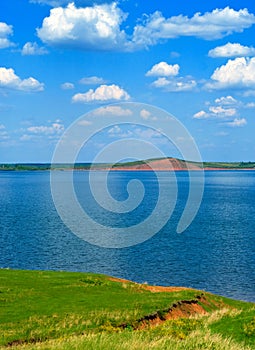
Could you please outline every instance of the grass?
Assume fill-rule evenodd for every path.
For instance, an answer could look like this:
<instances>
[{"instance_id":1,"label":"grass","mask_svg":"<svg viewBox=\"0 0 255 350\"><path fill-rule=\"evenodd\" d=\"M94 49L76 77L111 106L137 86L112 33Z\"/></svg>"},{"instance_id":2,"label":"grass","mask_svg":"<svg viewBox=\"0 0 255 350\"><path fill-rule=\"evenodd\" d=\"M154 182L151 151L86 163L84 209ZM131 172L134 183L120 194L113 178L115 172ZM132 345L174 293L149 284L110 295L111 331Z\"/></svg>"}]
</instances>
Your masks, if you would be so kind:
<instances>
[{"instance_id":1,"label":"grass","mask_svg":"<svg viewBox=\"0 0 255 350\"><path fill-rule=\"evenodd\" d=\"M146 289L146 286L129 282L113 281L106 276L86 273L52 272L47 271L23 271L0 269L0 348L5 349L10 346L16 349L119 349L186 349L255 349L255 304L236 301L207 293L198 302L208 312L204 314L191 313L189 318L167 319L169 309L183 300L189 302L196 299L202 292L190 289L178 291L154 293ZM158 322L150 322L148 316L156 314Z\"/></svg>"}]
</instances>

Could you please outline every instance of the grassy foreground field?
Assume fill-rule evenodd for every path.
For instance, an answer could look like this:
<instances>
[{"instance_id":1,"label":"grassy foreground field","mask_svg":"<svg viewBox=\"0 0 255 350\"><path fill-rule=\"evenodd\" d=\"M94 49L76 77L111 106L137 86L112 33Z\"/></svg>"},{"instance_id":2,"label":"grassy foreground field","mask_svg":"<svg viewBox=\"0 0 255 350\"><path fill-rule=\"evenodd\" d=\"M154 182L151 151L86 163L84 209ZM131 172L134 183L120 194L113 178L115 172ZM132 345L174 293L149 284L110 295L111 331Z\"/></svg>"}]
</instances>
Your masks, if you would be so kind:
<instances>
[{"instance_id":1,"label":"grassy foreground field","mask_svg":"<svg viewBox=\"0 0 255 350\"><path fill-rule=\"evenodd\" d=\"M232 300L196 290L181 288L160 288L114 279L107 276L84 273L54 272L42 271L21 271L0 269L0 348L29 349L91 349L95 350L110 349L210 349L218 350L227 349L255 349L255 304Z\"/></svg>"}]
</instances>

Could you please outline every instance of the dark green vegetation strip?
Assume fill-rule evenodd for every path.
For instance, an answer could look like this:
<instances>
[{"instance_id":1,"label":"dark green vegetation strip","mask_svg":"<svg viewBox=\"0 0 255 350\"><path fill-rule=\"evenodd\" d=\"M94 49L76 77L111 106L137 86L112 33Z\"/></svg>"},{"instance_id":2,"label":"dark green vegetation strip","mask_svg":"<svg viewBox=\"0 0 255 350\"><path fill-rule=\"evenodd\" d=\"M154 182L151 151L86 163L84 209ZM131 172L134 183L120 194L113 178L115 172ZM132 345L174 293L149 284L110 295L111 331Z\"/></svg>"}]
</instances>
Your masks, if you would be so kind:
<instances>
[{"instance_id":1,"label":"dark green vegetation strip","mask_svg":"<svg viewBox=\"0 0 255 350\"><path fill-rule=\"evenodd\" d=\"M38 164L36 163L32 164L28 163L16 164L0 164L0 171L30 171L55 170L68 170L72 169L79 170L89 170L92 165L94 170L98 169L97 168L101 170L110 168L127 167L137 166L139 165L148 164L153 161L162 160L166 159L175 160L175 158L154 158L156 159L141 160L137 161L125 162L113 164L107 163L98 164L86 163L64 164L54 164L46 163ZM255 169L255 162L209 162L199 163L190 161L186 161L179 159L176 160L186 169L186 163L189 164L194 165L200 168L204 167L206 168L231 169L239 170L246 169Z\"/></svg>"}]
</instances>

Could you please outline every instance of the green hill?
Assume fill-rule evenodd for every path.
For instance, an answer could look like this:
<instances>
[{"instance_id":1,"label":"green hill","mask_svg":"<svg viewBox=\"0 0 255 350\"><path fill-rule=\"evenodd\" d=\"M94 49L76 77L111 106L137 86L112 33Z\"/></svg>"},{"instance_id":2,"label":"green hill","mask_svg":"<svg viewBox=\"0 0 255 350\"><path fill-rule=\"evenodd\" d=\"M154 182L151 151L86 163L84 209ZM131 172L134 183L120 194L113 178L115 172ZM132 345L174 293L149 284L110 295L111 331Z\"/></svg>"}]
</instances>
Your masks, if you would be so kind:
<instances>
[{"instance_id":1,"label":"green hill","mask_svg":"<svg viewBox=\"0 0 255 350\"><path fill-rule=\"evenodd\" d=\"M123 280L119 280L106 276L87 273L54 272L44 271L21 271L0 269L0 349L27 349L131 349L227 349L231 350L240 349L255 349L255 304L232 300L197 290L182 288L151 287L145 284L139 284Z\"/></svg>"}]
</instances>

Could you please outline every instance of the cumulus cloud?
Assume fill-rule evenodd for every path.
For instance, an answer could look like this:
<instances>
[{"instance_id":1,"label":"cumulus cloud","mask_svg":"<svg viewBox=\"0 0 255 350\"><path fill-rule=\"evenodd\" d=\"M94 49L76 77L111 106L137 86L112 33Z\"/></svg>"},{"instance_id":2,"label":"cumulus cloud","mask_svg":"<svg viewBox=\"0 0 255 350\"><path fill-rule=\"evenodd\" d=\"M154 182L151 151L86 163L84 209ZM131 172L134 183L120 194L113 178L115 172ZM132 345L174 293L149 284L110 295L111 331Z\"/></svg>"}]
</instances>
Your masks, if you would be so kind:
<instances>
[{"instance_id":1,"label":"cumulus cloud","mask_svg":"<svg viewBox=\"0 0 255 350\"><path fill-rule=\"evenodd\" d=\"M245 107L246 108L252 108L250 109L255 108L255 103L254 102L250 102L246 104Z\"/></svg>"},{"instance_id":2,"label":"cumulus cloud","mask_svg":"<svg viewBox=\"0 0 255 350\"><path fill-rule=\"evenodd\" d=\"M195 119L210 119L208 118L215 119L230 119L237 115L238 111L237 109L231 106L231 108L228 104L226 108L225 105L225 99L230 100L228 99L229 95L228 97L224 97L214 100L218 104L215 106L209 106L208 111L206 111L202 110L194 114L193 117Z\"/></svg>"},{"instance_id":3,"label":"cumulus cloud","mask_svg":"<svg viewBox=\"0 0 255 350\"><path fill-rule=\"evenodd\" d=\"M215 99L215 103L222 106L232 107L239 108L243 108L250 109L255 108L255 103L253 102L249 102L245 103L241 101L237 100L231 96L229 95L227 96L225 96Z\"/></svg>"},{"instance_id":4,"label":"cumulus cloud","mask_svg":"<svg viewBox=\"0 0 255 350\"><path fill-rule=\"evenodd\" d=\"M211 12L207 12L203 14L197 13L191 18L183 15L175 16L169 18L165 18L162 13L158 11L147 17L143 24L136 26L134 30L133 41L136 45L145 46L154 45L163 39L167 39L176 38L182 36L191 36L209 40L218 39L236 32L241 32L246 28L248 28L255 23L255 16L249 13L247 9L241 9L238 11L227 7L223 9L216 9Z\"/></svg>"},{"instance_id":5,"label":"cumulus cloud","mask_svg":"<svg viewBox=\"0 0 255 350\"><path fill-rule=\"evenodd\" d=\"M40 140L45 137L47 138L47 142L49 140L54 140L58 139L60 135L64 132L65 128L64 126L59 119L49 124L51 125L40 125L30 126L26 129L22 129L23 133L20 138L20 141L38 141L39 138Z\"/></svg>"},{"instance_id":6,"label":"cumulus cloud","mask_svg":"<svg viewBox=\"0 0 255 350\"><path fill-rule=\"evenodd\" d=\"M209 113L208 113L203 110L202 110L198 112L193 115L193 118L196 119L205 119L209 118L210 114L209 116Z\"/></svg>"},{"instance_id":7,"label":"cumulus cloud","mask_svg":"<svg viewBox=\"0 0 255 350\"><path fill-rule=\"evenodd\" d=\"M255 54L255 48L241 45L240 43L228 43L222 46L219 46L209 51L208 56L216 58L217 57L231 57L254 56Z\"/></svg>"},{"instance_id":8,"label":"cumulus cloud","mask_svg":"<svg viewBox=\"0 0 255 350\"><path fill-rule=\"evenodd\" d=\"M227 96L223 96L219 98L215 99L215 103L222 105L235 105L240 103L235 99L231 96L229 95Z\"/></svg>"},{"instance_id":9,"label":"cumulus cloud","mask_svg":"<svg viewBox=\"0 0 255 350\"><path fill-rule=\"evenodd\" d=\"M145 109L143 109L140 111L140 115L142 119L146 120L150 118L151 114L151 112Z\"/></svg>"},{"instance_id":10,"label":"cumulus cloud","mask_svg":"<svg viewBox=\"0 0 255 350\"><path fill-rule=\"evenodd\" d=\"M61 84L61 89L66 90L74 89L74 84L69 82L64 82L66 83Z\"/></svg>"},{"instance_id":11,"label":"cumulus cloud","mask_svg":"<svg viewBox=\"0 0 255 350\"><path fill-rule=\"evenodd\" d=\"M51 9L49 17L44 18L42 27L37 29L37 33L39 37L44 43L55 46L69 48L74 48L86 50L124 50L127 43L126 33L122 30L120 28L121 23L126 19L126 14L124 14L120 8L118 8L117 3L114 2L110 4L96 5L91 7L77 8L74 3L70 3L66 8L59 7Z\"/></svg>"},{"instance_id":12,"label":"cumulus cloud","mask_svg":"<svg viewBox=\"0 0 255 350\"><path fill-rule=\"evenodd\" d=\"M164 143L166 142L165 138L160 131L158 131L154 129L143 128L139 128L135 127L135 124L131 129L128 127L120 127L117 125L114 126L108 130L108 134L110 137L121 138L134 138L144 140L148 140L146 141L152 140L158 143Z\"/></svg>"},{"instance_id":13,"label":"cumulus cloud","mask_svg":"<svg viewBox=\"0 0 255 350\"><path fill-rule=\"evenodd\" d=\"M174 76L178 75L180 67L178 64L171 65L165 62L161 62L159 63L154 65L146 74L146 76L158 76L163 77Z\"/></svg>"},{"instance_id":14,"label":"cumulus cloud","mask_svg":"<svg viewBox=\"0 0 255 350\"><path fill-rule=\"evenodd\" d=\"M7 25L6 23L2 22L0 22L0 49L2 49L10 47L16 45L10 41L9 36L11 36L13 34L13 30L11 25Z\"/></svg>"},{"instance_id":15,"label":"cumulus cloud","mask_svg":"<svg viewBox=\"0 0 255 350\"><path fill-rule=\"evenodd\" d=\"M127 92L118 86L119 85L103 85L99 86L96 90L90 89L88 92L75 94L72 99L73 102L81 102L85 103L94 102L102 102L114 100L128 100L130 97Z\"/></svg>"},{"instance_id":16,"label":"cumulus cloud","mask_svg":"<svg viewBox=\"0 0 255 350\"><path fill-rule=\"evenodd\" d=\"M149 77L151 76L155 76L159 78L152 82L151 86L156 88L160 88L168 92L177 92L190 91L194 89L197 85L196 81L189 76L185 77L180 77L178 76L180 68L179 64L170 65L165 62L161 62L154 65L145 75Z\"/></svg>"},{"instance_id":17,"label":"cumulus cloud","mask_svg":"<svg viewBox=\"0 0 255 350\"><path fill-rule=\"evenodd\" d=\"M114 125L113 127L108 130L108 134L114 135L112 134L116 135L114 134L119 134L123 131L121 129L118 125Z\"/></svg>"},{"instance_id":18,"label":"cumulus cloud","mask_svg":"<svg viewBox=\"0 0 255 350\"><path fill-rule=\"evenodd\" d=\"M246 125L247 123L246 119L244 118L235 118L234 120L230 122L224 123L224 125L226 125L230 127L242 127Z\"/></svg>"},{"instance_id":19,"label":"cumulus cloud","mask_svg":"<svg viewBox=\"0 0 255 350\"><path fill-rule=\"evenodd\" d=\"M235 88L239 89L250 88L255 88L255 57L251 58L240 57L242 58L237 58L233 60L228 60L227 64L219 67L215 70L211 77L212 81L206 84L206 88L211 89L216 89Z\"/></svg>"},{"instance_id":20,"label":"cumulus cloud","mask_svg":"<svg viewBox=\"0 0 255 350\"><path fill-rule=\"evenodd\" d=\"M215 99L216 105L209 106L207 110L202 110L198 112L193 115L193 119L201 120L205 119L209 119L217 121L221 121L220 125L225 126L234 127L238 127L245 126L247 123L246 119L238 117L240 109L245 108L249 108L248 105L250 104L245 104L233 98L231 95L225 96ZM253 106L250 107L253 108ZM255 108L255 103L254 106Z\"/></svg>"},{"instance_id":21,"label":"cumulus cloud","mask_svg":"<svg viewBox=\"0 0 255 350\"><path fill-rule=\"evenodd\" d=\"M128 127L124 127L120 128L118 125L114 125L113 127L108 130L108 135L111 137L115 137L119 139L122 138L129 138L134 137L134 131L127 128Z\"/></svg>"},{"instance_id":22,"label":"cumulus cloud","mask_svg":"<svg viewBox=\"0 0 255 350\"><path fill-rule=\"evenodd\" d=\"M63 133L64 129L65 129L63 124L58 121L57 121L48 126L43 125L37 126L31 126L27 128L27 132L34 134L41 135L58 135L62 133Z\"/></svg>"},{"instance_id":23,"label":"cumulus cloud","mask_svg":"<svg viewBox=\"0 0 255 350\"><path fill-rule=\"evenodd\" d=\"M82 84L87 85L97 85L104 84L105 82L105 80L103 78L95 76L90 76L92 77L86 77L82 78L79 82Z\"/></svg>"},{"instance_id":24,"label":"cumulus cloud","mask_svg":"<svg viewBox=\"0 0 255 350\"><path fill-rule=\"evenodd\" d=\"M44 84L39 82L39 81L32 77L27 78L22 80L19 76L16 75L14 70L11 68L0 67L0 87L29 92L43 91L44 89Z\"/></svg>"},{"instance_id":25,"label":"cumulus cloud","mask_svg":"<svg viewBox=\"0 0 255 350\"><path fill-rule=\"evenodd\" d=\"M209 111L213 114L212 115L223 118L235 116L237 112L238 111L234 108L224 108L221 106L213 106L209 107Z\"/></svg>"},{"instance_id":26,"label":"cumulus cloud","mask_svg":"<svg viewBox=\"0 0 255 350\"><path fill-rule=\"evenodd\" d=\"M191 91L195 89L197 85L196 81L187 77L179 77L175 79L168 79L164 77L160 77L162 78L159 78L151 84L154 87L159 88L163 88L165 91L170 92L178 92Z\"/></svg>"},{"instance_id":27,"label":"cumulus cloud","mask_svg":"<svg viewBox=\"0 0 255 350\"><path fill-rule=\"evenodd\" d=\"M41 28L37 28L37 33L40 39L46 44L59 47L70 48L76 48L82 50L101 50L132 51L145 48L166 40L183 36L197 37L208 40L221 38L236 32L241 32L255 23L255 16L246 9L241 9L237 11L228 7L221 9L217 8L211 12L207 12L203 14L197 12L192 18L182 15L166 18L158 11L152 14L144 16L145 20L140 20L139 24L134 27L132 34L128 34L121 27L128 16L119 7L117 2L81 0L70 3L66 0L33 0L33 2L49 4L55 7L51 9L49 17L44 18Z\"/></svg>"},{"instance_id":28,"label":"cumulus cloud","mask_svg":"<svg viewBox=\"0 0 255 350\"><path fill-rule=\"evenodd\" d=\"M48 54L48 52L45 48L41 47L35 42L27 42L23 47L21 52L23 56L24 55L43 55Z\"/></svg>"},{"instance_id":29,"label":"cumulus cloud","mask_svg":"<svg viewBox=\"0 0 255 350\"><path fill-rule=\"evenodd\" d=\"M145 128L137 128L133 131L137 138L138 137L142 139L149 140L157 138L157 142L164 143L166 142L166 140L162 133L160 131L153 129Z\"/></svg>"},{"instance_id":30,"label":"cumulus cloud","mask_svg":"<svg viewBox=\"0 0 255 350\"><path fill-rule=\"evenodd\" d=\"M133 113L130 109L121 107L122 106L107 106L98 109L93 112L93 115L102 116L121 116L119 117L125 116L129 116L133 114Z\"/></svg>"},{"instance_id":31,"label":"cumulus cloud","mask_svg":"<svg viewBox=\"0 0 255 350\"><path fill-rule=\"evenodd\" d=\"M216 119L214 118L221 119L229 119L229 118L234 116L237 114L237 110L233 108L224 108L220 106L211 106L208 112L202 110L193 115L193 118L196 119L209 119L207 118Z\"/></svg>"},{"instance_id":32,"label":"cumulus cloud","mask_svg":"<svg viewBox=\"0 0 255 350\"><path fill-rule=\"evenodd\" d=\"M154 87L158 88L162 88L168 86L170 83L170 81L164 77L160 77L162 78L159 78L152 83L151 85Z\"/></svg>"},{"instance_id":33,"label":"cumulus cloud","mask_svg":"<svg viewBox=\"0 0 255 350\"><path fill-rule=\"evenodd\" d=\"M158 119L155 115L154 117L151 112L145 109L142 109L140 112L140 117L145 120L154 120L154 121Z\"/></svg>"}]
</instances>

